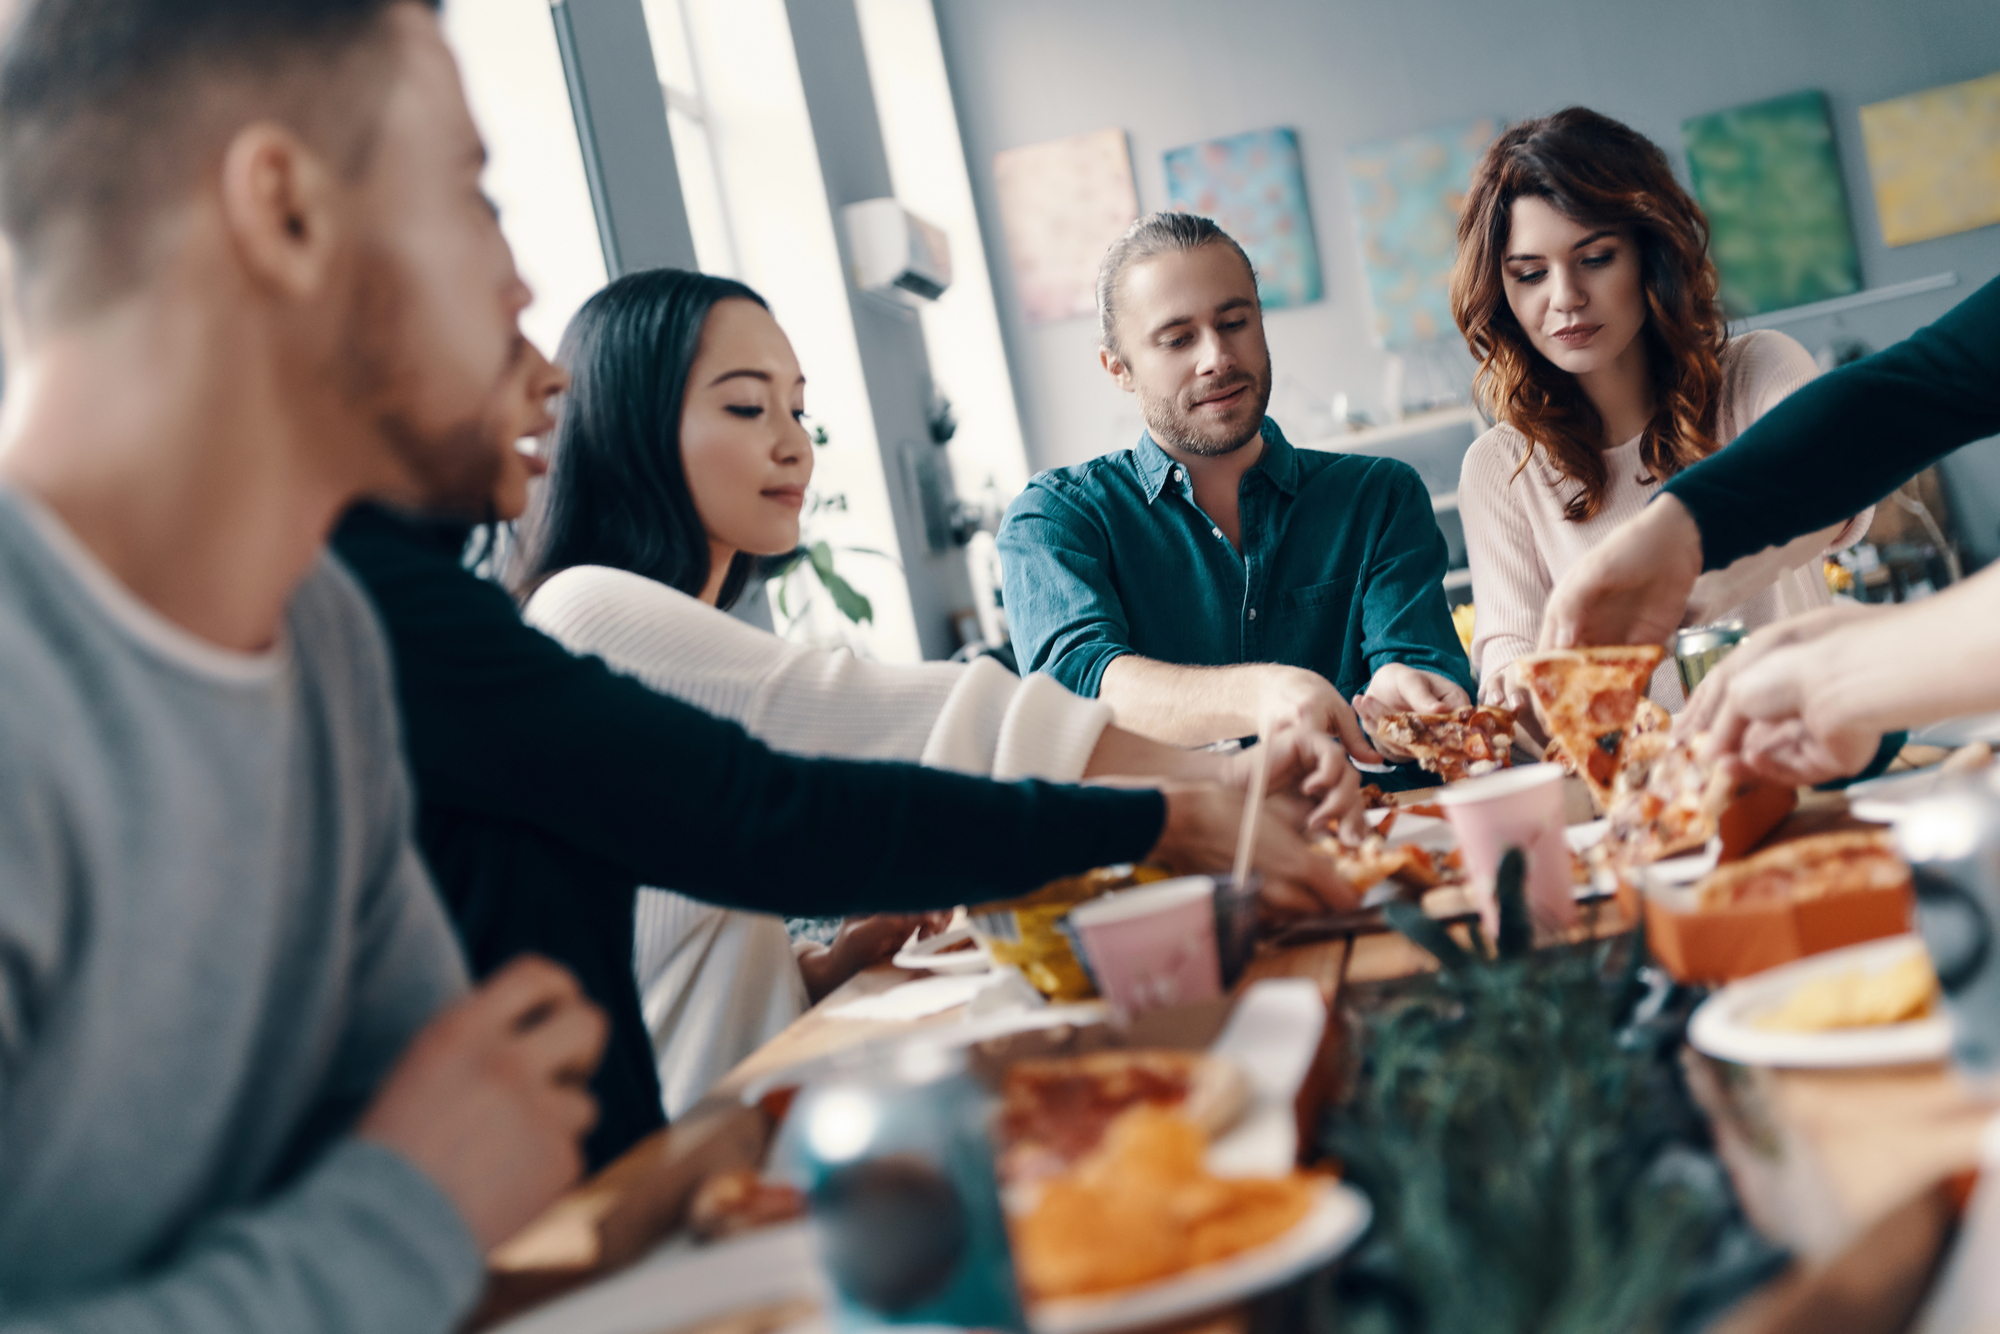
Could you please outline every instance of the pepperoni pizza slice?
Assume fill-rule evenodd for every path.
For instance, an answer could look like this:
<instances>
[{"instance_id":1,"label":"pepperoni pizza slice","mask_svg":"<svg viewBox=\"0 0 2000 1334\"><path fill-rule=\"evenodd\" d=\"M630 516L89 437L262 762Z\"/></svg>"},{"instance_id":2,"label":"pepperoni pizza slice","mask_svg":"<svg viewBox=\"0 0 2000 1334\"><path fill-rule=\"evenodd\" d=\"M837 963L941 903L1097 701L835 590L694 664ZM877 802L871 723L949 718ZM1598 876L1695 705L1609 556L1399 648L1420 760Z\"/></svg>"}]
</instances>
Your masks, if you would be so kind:
<instances>
[{"instance_id":1,"label":"pepperoni pizza slice","mask_svg":"<svg viewBox=\"0 0 2000 1334\"><path fill-rule=\"evenodd\" d=\"M1627 742L1641 716L1651 678L1665 654L1659 645L1571 648L1517 658L1510 668L1515 680L1533 692L1552 739L1559 743L1601 808L1608 809L1614 780L1622 763Z\"/></svg>"},{"instance_id":2,"label":"pepperoni pizza slice","mask_svg":"<svg viewBox=\"0 0 2000 1334\"><path fill-rule=\"evenodd\" d=\"M1411 754L1426 771L1436 774L1449 783L1509 766L1515 715L1507 709L1484 706L1468 706L1445 712L1429 713L1404 712L1384 715L1377 726L1380 739Z\"/></svg>"}]
</instances>

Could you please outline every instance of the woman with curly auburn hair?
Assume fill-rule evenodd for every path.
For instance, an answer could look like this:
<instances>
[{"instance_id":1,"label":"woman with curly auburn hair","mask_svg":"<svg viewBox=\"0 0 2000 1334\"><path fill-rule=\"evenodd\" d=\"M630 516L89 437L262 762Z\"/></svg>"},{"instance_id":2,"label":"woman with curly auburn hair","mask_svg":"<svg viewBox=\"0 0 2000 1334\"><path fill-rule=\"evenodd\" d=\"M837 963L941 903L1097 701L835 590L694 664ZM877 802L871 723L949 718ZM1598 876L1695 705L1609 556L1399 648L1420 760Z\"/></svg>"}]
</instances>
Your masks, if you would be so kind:
<instances>
[{"instance_id":1,"label":"woman with curly auburn hair","mask_svg":"<svg viewBox=\"0 0 2000 1334\"><path fill-rule=\"evenodd\" d=\"M1713 453L1816 373L1815 361L1794 339L1771 330L1727 338L1704 217L1656 145L1617 121L1583 108L1571 108L1509 128L1490 146L1478 167L1460 221L1451 296L1454 315L1479 364L1476 395L1497 424L1474 443L1463 461L1459 496L1477 608L1471 659L1488 701L1518 696L1504 680L1507 664L1535 647L1547 594L1574 561L1645 505L1669 477ZM1817 557L1865 533L1868 513L1705 582L1691 608L1697 620L1740 619L1750 628L1829 602ZM1652 698L1673 711L1684 703L1676 672L1667 664L1653 679Z\"/></svg>"}]
</instances>

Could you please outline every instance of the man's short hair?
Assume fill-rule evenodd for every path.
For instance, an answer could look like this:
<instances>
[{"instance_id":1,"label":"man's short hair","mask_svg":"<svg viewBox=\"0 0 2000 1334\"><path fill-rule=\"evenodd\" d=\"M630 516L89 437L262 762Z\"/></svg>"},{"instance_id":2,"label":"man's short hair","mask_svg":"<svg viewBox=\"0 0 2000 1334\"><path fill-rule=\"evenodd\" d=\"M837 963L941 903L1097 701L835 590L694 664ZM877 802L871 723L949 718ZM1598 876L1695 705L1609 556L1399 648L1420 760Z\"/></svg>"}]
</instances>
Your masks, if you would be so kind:
<instances>
[{"instance_id":1,"label":"man's short hair","mask_svg":"<svg viewBox=\"0 0 2000 1334\"><path fill-rule=\"evenodd\" d=\"M1255 281L1255 269L1240 245L1210 218L1182 211L1161 211L1137 219L1109 248L1100 264L1096 288L1102 346L1115 354L1118 350L1115 329L1116 314L1115 303L1124 274L1133 265L1166 253L1188 252L1213 244L1224 244L1237 254Z\"/></svg>"},{"instance_id":2,"label":"man's short hair","mask_svg":"<svg viewBox=\"0 0 2000 1334\"><path fill-rule=\"evenodd\" d=\"M87 310L125 291L145 275L148 224L162 206L183 196L240 127L260 117L280 120L354 172L364 167L387 74L373 61L371 82L352 58L382 33L383 18L401 2L437 9L440 0L24 0L0 51L0 227L13 247L18 282L53 276L59 289L44 304L65 315Z\"/></svg>"}]
</instances>

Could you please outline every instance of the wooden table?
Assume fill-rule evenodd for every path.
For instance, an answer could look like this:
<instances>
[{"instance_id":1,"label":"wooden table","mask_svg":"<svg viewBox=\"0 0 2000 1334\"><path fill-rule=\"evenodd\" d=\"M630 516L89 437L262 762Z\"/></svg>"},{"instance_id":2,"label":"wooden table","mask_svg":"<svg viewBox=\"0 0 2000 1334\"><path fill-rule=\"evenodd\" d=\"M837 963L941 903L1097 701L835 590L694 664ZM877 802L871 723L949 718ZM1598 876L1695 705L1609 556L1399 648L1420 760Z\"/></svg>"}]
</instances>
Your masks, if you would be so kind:
<instances>
[{"instance_id":1,"label":"wooden table","mask_svg":"<svg viewBox=\"0 0 2000 1334\"><path fill-rule=\"evenodd\" d=\"M1978 1134L1995 1109L1967 1096L1944 1065L1855 1071L1785 1071L1729 1066L1688 1052L1690 1087L1713 1121L1719 1149L1754 1224L1808 1261L1830 1258L1901 1206L1976 1162ZM829 1013L839 1003L883 992L918 976L885 966L860 973L733 1070L698 1109L642 1143L491 1255L493 1283L475 1326L539 1303L634 1259L673 1223L700 1175L760 1155L768 1126L740 1102L742 1092L769 1074L878 1038L898 1037L959 1022L959 1010L914 1021L859 1021ZM1396 934L1368 934L1259 953L1240 985L1271 976L1312 979L1333 1012L1354 992L1436 967L1430 955ZM1318 1075L1333 1079L1341 1024L1329 1023ZM1829 815L1822 800L1803 813L1800 828L1821 827ZM1598 935L1630 928L1614 914L1595 919ZM1230 1315L1202 1330L1241 1328Z\"/></svg>"}]
</instances>

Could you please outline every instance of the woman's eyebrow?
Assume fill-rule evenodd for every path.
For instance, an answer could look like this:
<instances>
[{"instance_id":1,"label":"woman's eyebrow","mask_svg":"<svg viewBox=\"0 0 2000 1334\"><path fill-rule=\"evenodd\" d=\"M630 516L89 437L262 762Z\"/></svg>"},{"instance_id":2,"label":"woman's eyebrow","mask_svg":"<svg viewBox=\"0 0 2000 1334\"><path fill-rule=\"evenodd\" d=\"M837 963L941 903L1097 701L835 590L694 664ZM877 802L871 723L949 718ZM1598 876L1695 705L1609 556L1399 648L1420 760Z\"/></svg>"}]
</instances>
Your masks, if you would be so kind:
<instances>
[{"instance_id":1,"label":"woman's eyebrow","mask_svg":"<svg viewBox=\"0 0 2000 1334\"><path fill-rule=\"evenodd\" d=\"M1615 237L1616 233L1614 229L1604 228L1592 233L1575 243L1572 247L1572 251L1578 250L1603 239Z\"/></svg>"},{"instance_id":2,"label":"woman's eyebrow","mask_svg":"<svg viewBox=\"0 0 2000 1334\"><path fill-rule=\"evenodd\" d=\"M709 387L714 387L735 378L751 378L768 384L773 382L773 378L768 372L750 368L739 368L722 373L709 382Z\"/></svg>"}]
</instances>

